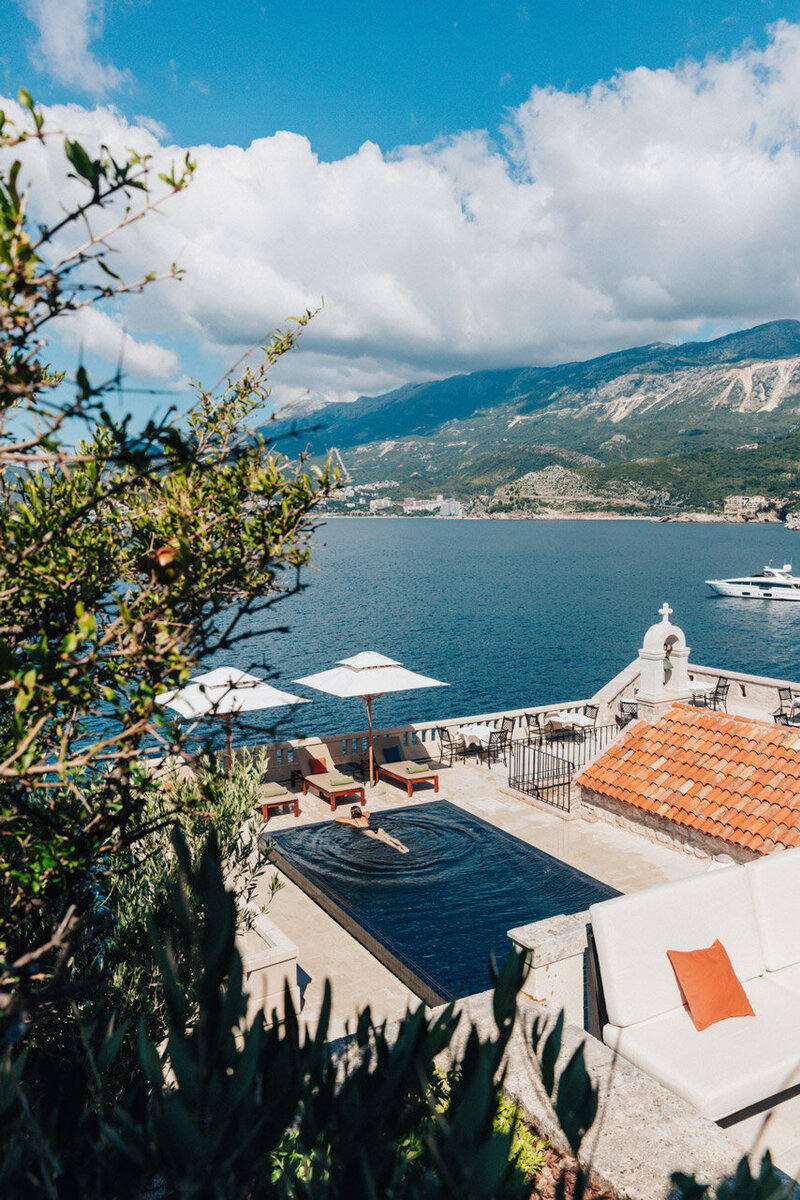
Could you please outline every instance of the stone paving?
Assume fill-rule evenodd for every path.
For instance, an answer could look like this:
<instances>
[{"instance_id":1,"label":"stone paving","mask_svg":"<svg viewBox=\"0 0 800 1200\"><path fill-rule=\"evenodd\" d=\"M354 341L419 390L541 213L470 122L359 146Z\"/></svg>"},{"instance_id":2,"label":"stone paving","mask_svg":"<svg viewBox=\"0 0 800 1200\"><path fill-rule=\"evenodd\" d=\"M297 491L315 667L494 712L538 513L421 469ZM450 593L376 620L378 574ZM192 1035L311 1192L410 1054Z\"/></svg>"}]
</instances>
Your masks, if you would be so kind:
<instances>
[{"instance_id":1,"label":"stone paving","mask_svg":"<svg viewBox=\"0 0 800 1200\"><path fill-rule=\"evenodd\" d=\"M381 810L422 804L444 798L528 843L626 893L698 873L708 865L708 859L686 853L672 844L661 844L609 823L576 818L567 819L508 792L502 763L489 767L468 761L442 770L438 795L431 785L419 785L410 800L404 787L384 782L367 791L367 806L376 828ZM354 1027L356 1013L369 1004L375 1022L397 1019L420 1001L390 972L292 882L284 878L284 886L271 903L268 914L298 946L298 973L302 1000L301 1021L313 1030L319 1013L325 979L331 980L333 999L330 1037L339 1037ZM800 1094L777 1107L764 1129L765 1113L753 1113L727 1129L728 1134L743 1151L771 1149L775 1162L793 1175L800 1167L800 1098ZM311 794L300 799L301 814L296 821L290 809L271 813L266 832L333 819L329 805Z\"/></svg>"}]
</instances>

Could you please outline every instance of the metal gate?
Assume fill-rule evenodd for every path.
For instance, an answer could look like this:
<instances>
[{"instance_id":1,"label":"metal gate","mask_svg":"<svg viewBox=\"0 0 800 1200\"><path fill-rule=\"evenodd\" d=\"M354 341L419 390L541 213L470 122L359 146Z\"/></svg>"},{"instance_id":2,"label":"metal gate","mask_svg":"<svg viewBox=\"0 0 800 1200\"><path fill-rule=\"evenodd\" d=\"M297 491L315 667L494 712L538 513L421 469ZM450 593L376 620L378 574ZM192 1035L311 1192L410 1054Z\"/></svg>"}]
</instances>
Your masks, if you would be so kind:
<instances>
[{"instance_id":1,"label":"metal gate","mask_svg":"<svg viewBox=\"0 0 800 1200\"><path fill-rule=\"evenodd\" d=\"M538 745L529 745L523 742L512 742L510 749L509 774L509 786L534 797L556 808L566 811L570 809L570 787L576 768L572 761L544 750Z\"/></svg>"}]
</instances>

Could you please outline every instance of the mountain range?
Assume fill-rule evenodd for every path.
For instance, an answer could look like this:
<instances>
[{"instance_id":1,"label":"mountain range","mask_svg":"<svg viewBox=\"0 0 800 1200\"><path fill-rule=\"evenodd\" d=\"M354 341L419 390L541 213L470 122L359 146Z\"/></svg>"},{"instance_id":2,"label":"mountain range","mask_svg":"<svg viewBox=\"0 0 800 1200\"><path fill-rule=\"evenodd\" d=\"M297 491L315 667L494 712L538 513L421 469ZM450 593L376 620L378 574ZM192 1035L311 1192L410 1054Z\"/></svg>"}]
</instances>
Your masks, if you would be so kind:
<instances>
[{"instance_id":1,"label":"mountain range","mask_svg":"<svg viewBox=\"0 0 800 1200\"><path fill-rule=\"evenodd\" d=\"M441 490L466 499L481 496L490 506L534 510L550 507L553 499L579 507L634 508L663 505L715 507L729 490L767 490L758 483L774 459L782 467L770 482L784 495L800 484L797 474L800 424L800 321L778 320L709 341L678 345L652 344L560 366L483 371L420 384L410 384L377 397L362 397L351 403L288 407L263 430L286 454L308 444L320 458L335 446L355 483L396 480L395 493L422 496Z\"/></svg>"}]
</instances>

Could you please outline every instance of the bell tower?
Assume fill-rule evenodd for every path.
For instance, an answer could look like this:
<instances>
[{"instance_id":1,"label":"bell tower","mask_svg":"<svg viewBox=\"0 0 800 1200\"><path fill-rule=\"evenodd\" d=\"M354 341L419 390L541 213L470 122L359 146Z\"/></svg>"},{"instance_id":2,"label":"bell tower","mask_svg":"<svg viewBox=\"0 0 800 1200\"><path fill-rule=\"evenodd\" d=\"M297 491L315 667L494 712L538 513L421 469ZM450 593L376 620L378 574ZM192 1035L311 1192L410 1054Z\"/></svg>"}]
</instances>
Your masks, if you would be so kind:
<instances>
[{"instance_id":1,"label":"bell tower","mask_svg":"<svg viewBox=\"0 0 800 1200\"><path fill-rule=\"evenodd\" d=\"M690 700L688 673L688 663L689 651L683 631L671 622L672 608L665 602L659 610L661 620L648 629L638 656L640 668L640 681L637 696L639 717L651 722L656 721L677 702L686 702Z\"/></svg>"}]
</instances>

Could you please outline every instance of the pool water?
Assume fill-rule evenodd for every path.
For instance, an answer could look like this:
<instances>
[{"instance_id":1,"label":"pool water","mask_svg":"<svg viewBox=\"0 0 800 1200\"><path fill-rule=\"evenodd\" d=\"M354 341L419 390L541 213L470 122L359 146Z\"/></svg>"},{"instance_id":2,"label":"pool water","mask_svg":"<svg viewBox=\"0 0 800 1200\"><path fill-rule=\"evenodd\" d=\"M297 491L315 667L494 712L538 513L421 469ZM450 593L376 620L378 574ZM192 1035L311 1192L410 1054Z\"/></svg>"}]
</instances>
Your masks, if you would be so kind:
<instances>
[{"instance_id":1,"label":"pool water","mask_svg":"<svg viewBox=\"0 0 800 1200\"><path fill-rule=\"evenodd\" d=\"M444 800L374 813L370 826L382 829L408 847L407 855L332 820L274 835L273 861L421 998L432 1005L486 990L492 986L489 963L492 952L500 966L510 948L508 929L557 914L581 912L595 902L620 894L614 889Z\"/></svg>"}]
</instances>

